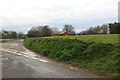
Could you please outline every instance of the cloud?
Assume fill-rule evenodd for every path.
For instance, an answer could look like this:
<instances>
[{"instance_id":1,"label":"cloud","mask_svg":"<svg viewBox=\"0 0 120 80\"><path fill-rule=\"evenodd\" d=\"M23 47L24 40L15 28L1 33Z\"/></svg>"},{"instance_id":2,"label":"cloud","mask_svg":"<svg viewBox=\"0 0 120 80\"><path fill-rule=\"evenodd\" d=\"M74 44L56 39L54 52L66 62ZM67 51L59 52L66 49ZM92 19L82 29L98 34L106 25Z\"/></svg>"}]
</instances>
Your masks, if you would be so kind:
<instances>
[{"instance_id":1,"label":"cloud","mask_svg":"<svg viewBox=\"0 0 120 80\"><path fill-rule=\"evenodd\" d=\"M19 31L27 32L28 28L39 25L50 24L50 25L58 27L60 29L62 28L64 24L72 24L77 29L85 29L92 26L100 25L106 23L113 22L117 21L118 7L118 1L120 0L110 0L112 1L106 0L0 0L0 27L2 27L4 29L12 29ZM18 29L18 27L20 27L19 30Z\"/></svg>"}]
</instances>

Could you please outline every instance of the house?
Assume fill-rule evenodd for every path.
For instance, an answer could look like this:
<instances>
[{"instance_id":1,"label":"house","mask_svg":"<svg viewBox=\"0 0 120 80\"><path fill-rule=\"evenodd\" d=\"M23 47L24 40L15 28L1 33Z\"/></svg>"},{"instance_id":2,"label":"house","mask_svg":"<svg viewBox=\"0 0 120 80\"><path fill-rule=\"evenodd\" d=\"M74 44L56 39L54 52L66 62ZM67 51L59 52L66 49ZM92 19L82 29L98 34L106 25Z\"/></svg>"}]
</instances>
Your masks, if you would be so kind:
<instances>
[{"instance_id":1,"label":"house","mask_svg":"<svg viewBox=\"0 0 120 80\"><path fill-rule=\"evenodd\" d=\"M73 31L69 32L65 31L61 32L62 31L55 33L51 36L75 36L77 34Z\"/></svg>"}]
</instances>

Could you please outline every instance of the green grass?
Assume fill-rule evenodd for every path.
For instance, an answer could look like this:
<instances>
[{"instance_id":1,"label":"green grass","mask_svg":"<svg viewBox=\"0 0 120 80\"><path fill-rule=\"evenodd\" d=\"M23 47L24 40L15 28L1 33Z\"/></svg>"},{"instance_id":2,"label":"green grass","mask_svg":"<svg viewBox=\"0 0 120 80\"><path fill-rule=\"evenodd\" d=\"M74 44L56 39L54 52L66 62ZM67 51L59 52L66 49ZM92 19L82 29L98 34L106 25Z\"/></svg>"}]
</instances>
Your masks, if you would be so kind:
<instances>
[{"instance_id":1,"label":"green grass","mask_svg":"<svg viewBox=\"0 0 120 80\"><path fill-rule=\"evenodd\" d=\"M120 34L99 34L97 35L86 35L72 36L53 36L54 39L55 37L58 38L62 37L63 38L77 39L88 42L90 42L104 43L113 44L118 43L118 35L120 36Z\"/></svg>"},{"instance_id":2,"label":"green grass","mask_svg":"<svg viewBox=\"0 0 120 80\"><path fill-rule=\"evenodd\" d=\"M15 39L0 39L0 43L2 43L14 40Z\"/></svg>"},{"instance_id":3,"label":"green grass","mask_svg":"<svg viewBox=\"0 0 120 80\"><path fill-rule=\"evenodd\" d=\"M39 54L41 54L49 57L54 59L58 61L61 61L67 63L84 68L91 70L98 74L113 77L118 77L118 74L120 74L118 71L118 66L120 62L119 60L120 54L120 45L116 44L117 41L114 41L111 38L114 38L114 40L117 36L117 34L115 38L114 35L83 35L79 36L75 36L57 37L48 37L28 38L24 40L24 45L29 49ZM99 36L105 38L100 41L99 42L100 38L96 38ZM88 39L93 41L90 41L86 40L88 36L90 37L90 36L92 37ZM75 37L77 37L77 39L73 39ZM93 38L96 39L98 40L93 40ZM111 40L110 40L106 38L110 38ZM106 39L110 41L108 41L104 40ZM72 39L68 39L71 38L73 38ZM111 36L113 37L110 37Z\"/></svg>"}]
</instances>

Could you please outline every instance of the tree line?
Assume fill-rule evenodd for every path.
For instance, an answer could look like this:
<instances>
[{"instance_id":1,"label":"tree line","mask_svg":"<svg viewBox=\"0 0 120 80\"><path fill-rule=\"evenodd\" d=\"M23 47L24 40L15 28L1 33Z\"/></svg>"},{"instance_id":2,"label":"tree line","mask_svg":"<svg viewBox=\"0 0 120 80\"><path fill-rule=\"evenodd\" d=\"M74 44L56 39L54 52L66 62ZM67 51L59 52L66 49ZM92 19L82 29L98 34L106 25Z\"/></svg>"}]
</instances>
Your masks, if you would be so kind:
<instances>
[{"instance_id":1,"label":"tree line","mask_svg":"<svg viewBox=\"0 0 120 80\"><path fill-rule=\"evenodd\" d=\"M52 36L52 34L56 34L60 32L58 28L54 27L50 27L49 25L43 25L45 26L40 26L32 27L28 32L26 36L25 34L21 32L17 33L16 31L8 31L4 30L0 31L0 39L12 39L19 38L34 37L41 37ZM106 24L99 26L94 27L90 27L89 29L82 31L79 33L77 34L79 35L83 35L98 34L120 34L120 23L116 23L116 22L114 23ZM63 31L72 32L70 31L75 32L75 28L71 25L64 25L63 29L61 30Z\"/></svg>"},{"instance_id":2,"label":"tree line","mask_svg":"<svg viewBox=\"0 0 120 80\"><path fill-rule=\"evenodd\" d=\"M16 31L11 31L3 30L1 31L0 32L0 39L12 39L21 38L25 37L25 34L21 32L17 33Z\"/></svg>"},{"instance_id":3,"label":"tree line","mask_svg":"<svg viewBox=\"0 0 120 80\"><path fill-rule=\"evenodd\" d=\"M30 37L41 37L52 36L52 34L55 34L59 32L59 29L55 27L51 27L48 25L44 25L46 26L41 26L33 27L29 30L27 36ZM74 31L74 27L71 25L65 25L62 31L66 31L69 32Z\"/></svg>"},{"instance_id":4,"label":"tree line","mask_svg":"<svg viewBox=\"0 0 120 80\"><path fill-rule=\"evenodd\" d=\"M110 30L110 34L120 34L120 23L115 23L117 22L113 23L110 23L109 26Z\"/></svg>"},{"instance_id":5,"label":"tree line","mask_svg":"<svg viewBox=\"0 0 120 80\"><path fill-rule=\"evenodd\" d=\"M107 34L109 32L109 28L107 24L105 24L101 26L91 27L88 29L84 31L82 31L79 33L83 35L96 34Z\"/></svg>"},{"instance_id":6,"label":"tree line","mask_svg":"<svg viewBox=\"0 0 120 80\"><path fill-rule=\"evenodd\" d=\"M91 27L88 29L80 32L79 34L84 35L97 34L119 34L120 32L120 23L118 23L114 22L116 23L104 24L100 26L92 27Z\"/></svg>"},{"instance_id":7,"label":"tree line","mask_svg":"<svg viewBox=\"0 0 120 80\"><path fill-rule=\"evenodd\" d=\"M58 29L54 27L50 27L49 25L44 25L46 26L40 26L32 27L28 32L27 36L30 37L40 37L51 36L52 34L53 33L58 31Z\"/></svg>"},{"instance_id":8,"label":"tree line","mask_svg":"<svg viewBox=\"0 0 120 80\"><path fill-rule=\"evenodd\" d=\"M95 27L90 27L89 29L82 31L79 33L77 34L79 35L83 35L98 34L119 34L118 31L120 31L118 28L120 27L120 23L111 23L109 24L104 24L100 26L99 25ZM30 37L39 37L52 36L52 34L55 34L59 32L59 29L55 27L51 27L48 25L44 25L46 26L41 26L33 27L29 30L27 36ZM75 32L75 28L71 25L64 25L63 29L61 30L64 31L70 32L73 31Z\"/></svg>"},{"instance_id":9,"label":"tree line","mask_svg":"<svg viewBox=\"0 0 120 80\"><path fill-rule=\"evenodd\" d=\"M55 27L51 27L48 25L44 25L46 26L39 26L33 27L29 30L27 34L25 34L21 32L17 33L19 32L14 31L10 31L4 30L0 31L0 39L13 39L20 38L33 37L41 37L52 36L52 34L57 34L59 31L59 29ZM69 32L74 31L74 27L71 25L65 25L62 31L66 31Z\"/></svg>"}]
</instances>

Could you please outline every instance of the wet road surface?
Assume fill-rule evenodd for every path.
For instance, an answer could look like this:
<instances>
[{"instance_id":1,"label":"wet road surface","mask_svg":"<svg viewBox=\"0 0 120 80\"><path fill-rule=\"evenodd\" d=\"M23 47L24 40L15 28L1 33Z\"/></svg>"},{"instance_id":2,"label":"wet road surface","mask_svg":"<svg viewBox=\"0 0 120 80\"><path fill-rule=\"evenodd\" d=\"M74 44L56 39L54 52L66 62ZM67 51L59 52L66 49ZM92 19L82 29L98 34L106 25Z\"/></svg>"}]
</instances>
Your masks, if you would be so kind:
<instances>
[{"instance_id":1,"label":"wet road surface","mask_svg":"<svg viewBox=\"0 0 120 80\"><path fill-rule=\"evenodd\" d=\"M101 77L91 74L88 73L83 71L83 70L76 69L76 68L74 69L73 67L67 66L63 64L53 61L48 58L30 51L24 47L22 43L24 42L21 40L16 40L18 41L6 42L8 43L3 43L1 47L0 45L0 50L2 53L2 77L5 78L101 78Z\"/></svg>"}]
</instances>

